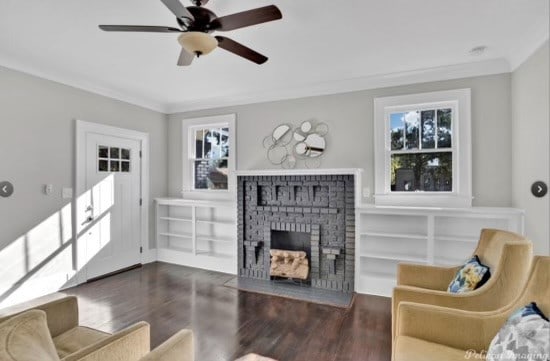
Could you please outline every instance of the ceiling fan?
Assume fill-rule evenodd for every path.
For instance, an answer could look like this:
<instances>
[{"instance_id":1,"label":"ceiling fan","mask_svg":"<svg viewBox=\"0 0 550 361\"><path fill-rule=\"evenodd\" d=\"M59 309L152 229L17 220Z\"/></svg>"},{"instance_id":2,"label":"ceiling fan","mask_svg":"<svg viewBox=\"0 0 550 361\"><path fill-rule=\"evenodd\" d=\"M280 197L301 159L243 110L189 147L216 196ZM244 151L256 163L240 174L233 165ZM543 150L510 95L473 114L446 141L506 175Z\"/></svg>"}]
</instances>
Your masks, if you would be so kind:
<instances>
[{"instance_id":1,"label":"ceiling fan","mask_svg":"<svg viewBox=\"0 0 550 361\"><path fill-rule=\"evenodd\" d=\"M209 35L214 31L229 31L281 19L282 15L279 9L273 5L258 8L225 16L219 17L212 11L203 7L209 0L190 0L195 6L184 7L179 0L161 0L168 9L175 15L180 28L163 26L104 25L99 25L99 28L105 31L176 33L180 33L178 41L182 47L177 64L182 67L190 65L195 57L208 54L217 47L221 48L258 64L262 64L268 61L267 57L227 37Z\"/></svg>"}]
</instances>

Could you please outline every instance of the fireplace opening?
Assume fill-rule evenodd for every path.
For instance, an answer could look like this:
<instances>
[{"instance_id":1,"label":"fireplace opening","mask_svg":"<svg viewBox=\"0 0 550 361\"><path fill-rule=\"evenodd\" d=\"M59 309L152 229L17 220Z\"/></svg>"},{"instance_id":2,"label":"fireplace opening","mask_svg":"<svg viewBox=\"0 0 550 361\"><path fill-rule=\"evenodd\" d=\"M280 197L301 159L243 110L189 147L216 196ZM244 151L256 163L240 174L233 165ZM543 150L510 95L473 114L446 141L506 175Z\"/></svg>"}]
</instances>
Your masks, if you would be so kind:
<instances>
[{"instance_id":1,"label":"fireplace opening","mask_svg":"<svg viewBox=\"0 0 550 361\"><path fill-rule=\"evenodd\" d=\"M271 230L271 243L270 247L271 265L271 276L295 279L306 281L310 280L311 248L311 233L304 232L284 231Z\"/></svg>"}]
</instances>

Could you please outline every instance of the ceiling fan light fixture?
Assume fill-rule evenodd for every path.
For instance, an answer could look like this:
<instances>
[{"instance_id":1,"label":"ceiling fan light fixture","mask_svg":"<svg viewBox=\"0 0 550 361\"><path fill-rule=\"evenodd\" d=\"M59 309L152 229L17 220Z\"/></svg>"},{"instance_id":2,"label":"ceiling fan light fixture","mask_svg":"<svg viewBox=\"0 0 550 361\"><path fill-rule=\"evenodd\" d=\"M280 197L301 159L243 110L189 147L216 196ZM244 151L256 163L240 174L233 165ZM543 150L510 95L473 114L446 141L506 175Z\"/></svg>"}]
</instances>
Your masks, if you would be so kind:
<instances>
[{"instance_id":1,"label":"ceiling fan light fixture","mask_svg":"<svg viewBox=\"0 0 550 361\"><path fill-rule=\"evenodd\" d=\"M183 48L190 53L200 55L204 55L208 54L214 50L218 45L218 41L213 37L206 33L200 32L185 32L178 37L178 41Z\"/></svg>"}]
</instances>

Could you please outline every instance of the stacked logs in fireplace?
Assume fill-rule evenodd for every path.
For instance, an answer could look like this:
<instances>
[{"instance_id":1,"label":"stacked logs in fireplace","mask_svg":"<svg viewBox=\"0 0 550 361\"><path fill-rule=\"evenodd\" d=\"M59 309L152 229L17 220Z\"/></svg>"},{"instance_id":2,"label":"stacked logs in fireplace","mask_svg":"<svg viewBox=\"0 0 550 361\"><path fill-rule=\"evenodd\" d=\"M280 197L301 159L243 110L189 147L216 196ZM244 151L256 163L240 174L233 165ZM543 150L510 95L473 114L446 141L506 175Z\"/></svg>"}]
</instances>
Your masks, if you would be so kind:
<instances>
[{"instance_id":1,"label":"stacked logs in fireplace","mask_svg":"<svg viewBox=\"0 0 550 361\"><path fill-rule=\"evenodd\" d=\"M309 274L309 263L306 252L302 251L295 251L275 249L270 250L271 259L270 274L273 276L295 279L306 280Z\"/></svg>"}]
</instances>

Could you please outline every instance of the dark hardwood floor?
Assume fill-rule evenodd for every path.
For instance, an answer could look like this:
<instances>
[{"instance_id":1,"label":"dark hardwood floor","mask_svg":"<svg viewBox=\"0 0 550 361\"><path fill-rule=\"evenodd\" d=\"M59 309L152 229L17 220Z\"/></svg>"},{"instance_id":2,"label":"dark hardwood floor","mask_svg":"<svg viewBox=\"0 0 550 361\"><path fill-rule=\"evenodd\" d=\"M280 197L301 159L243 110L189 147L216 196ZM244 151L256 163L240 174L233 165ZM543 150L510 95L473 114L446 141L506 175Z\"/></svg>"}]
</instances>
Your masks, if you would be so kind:
<instances>
[{"instance_id":1,"label":"dark hardwood floor","mask_svg":"<svg viewBox=\"0 0 550 361\"><path fill-rule=\"evenodd\" d=\"M360 360L383 361L390 360L391 346L391 299L381 297L357 295L353 308L345 309L253 293L239 291L222 285L233 276L162 263L152 263L140 268L63 291L79 297L81 324L110 332L114 332L141 320L151 323L152 347L155 347L180 329L189 328L195 332L197 361L224 361L233 360L252 351L282 361L343 361Z\"/></svg>"}]
</instances>

